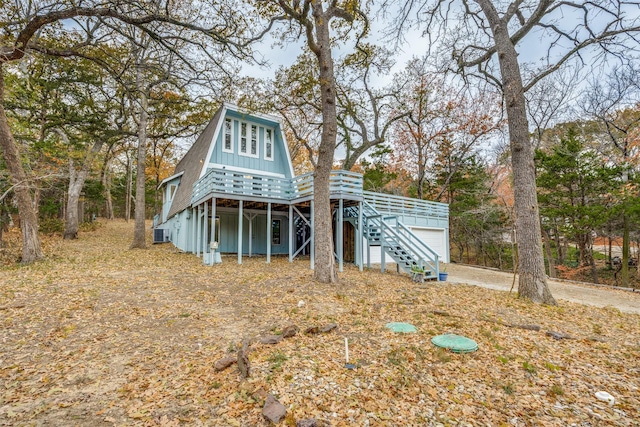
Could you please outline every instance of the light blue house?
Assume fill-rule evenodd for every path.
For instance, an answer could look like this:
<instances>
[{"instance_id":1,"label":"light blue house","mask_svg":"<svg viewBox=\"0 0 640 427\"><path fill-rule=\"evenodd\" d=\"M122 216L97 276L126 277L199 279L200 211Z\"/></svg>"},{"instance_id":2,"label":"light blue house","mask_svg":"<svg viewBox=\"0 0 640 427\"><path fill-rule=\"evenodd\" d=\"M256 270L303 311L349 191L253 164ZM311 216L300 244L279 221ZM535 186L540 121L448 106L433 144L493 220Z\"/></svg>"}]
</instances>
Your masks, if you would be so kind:
<instances>
[{"instance_id":1,"label":"light blue house","mask_svg":"<svg viewBox=\"0 0 640 427\"><path fill-rule=\"evenodd\" d=\"M312 174L295 176L281 123L276 116L243 112L231 104L224 104L215 114L203 132L176 167L174 174L159 185L163 195L162 212L154 226L154 242L171 242L180 250L202 256L206 265L221 262L220 254L237 254L237 261L240 265L244 256L264 255L269 263L273 254L287 256L290 261L302 254L309 255L313 269L313 199L314 183ZM383 271L388 262L394 262L404 271L423 267L433 278L438 276L438 261L449 262L448 205L364 191L361 174L336 170L331 178L331 195L333 211L333 227L336 261L341 271L345 262L355 263L362 269L364 265L380 264Z\"/></svg>"}]
</instances>

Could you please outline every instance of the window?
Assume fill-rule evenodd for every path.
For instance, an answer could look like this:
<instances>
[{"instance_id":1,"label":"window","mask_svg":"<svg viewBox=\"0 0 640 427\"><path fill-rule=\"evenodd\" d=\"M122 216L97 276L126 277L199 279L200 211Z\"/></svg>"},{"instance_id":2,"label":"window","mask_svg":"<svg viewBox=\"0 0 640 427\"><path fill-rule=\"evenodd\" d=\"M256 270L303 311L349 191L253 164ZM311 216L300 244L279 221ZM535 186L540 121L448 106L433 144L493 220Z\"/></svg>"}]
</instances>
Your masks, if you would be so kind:
<instances>
[{"instance_id":1,"label":"window","mask_svg":"<svg viewBox=\"0 0 640 427\"><path fill-rule=\"evenodd\" d=\"M255 125L251 125L251 148L250 146L252 156L258 156L257 151L257 137L258 139L257 130L257 126Z\"/></svg>"},{"instance_id":2,"label":"window","mask_svg":"<svg viewBox=\"0 0 640 427\"><path fill-rule=\"evenodd\" d=\"M272 244L275 245L280 245L281 239L280 231L281 229L281 220L277 219L276 220L272 220Z\"/></svg>"},{"instance_id":3,"label":"window","mask_svg":"<svg viewBox=\"0 0 640 427\"><path fill-rule=\"evenodd\" d=\"M225 119L224 125L223 144L223 152L233 153L232 123L232 119Z\"/></svg>"},{"instance_id":4,"label":"window","mask_svg":"<svg viewBox=\"0 0 640 427\"><path fill-rule=\"evenodd\" d=\"M265 129L264 150L264 155L266 160L273 160L273 133L272 129Z\"/></svg>"},{"instance_id":5,"label":"window","mask_svg":"<svg viewBox=\"0 0 640 427\"><path fill-rule=\"evenodd\" d=\"M247 124L241 121L240 126L241 127L240 134L240 148L239 152L242 154L247 154Z\"/></svg>"}]
</instances>

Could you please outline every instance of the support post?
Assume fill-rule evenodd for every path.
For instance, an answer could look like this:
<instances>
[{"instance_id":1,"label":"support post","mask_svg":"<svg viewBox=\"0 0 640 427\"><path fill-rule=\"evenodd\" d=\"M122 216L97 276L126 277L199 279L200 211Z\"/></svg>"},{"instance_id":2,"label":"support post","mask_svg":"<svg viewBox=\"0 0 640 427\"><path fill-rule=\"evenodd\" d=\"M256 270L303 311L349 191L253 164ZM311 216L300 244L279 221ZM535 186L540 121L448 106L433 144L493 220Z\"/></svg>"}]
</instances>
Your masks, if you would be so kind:
<instances>
[{"instance_id":1,"label":"support post","mask_svg":"<svg viewBox=\"0 0 640 427\"><path fill-rule=\"evenodd\" d=\"M289 204L289 234L288 238L289 244L288 248L289 254L289 262L293 262L293 255L294 251L293 246L293 237L294 221L293 206Z\"/></svg>"},{"instance_id":2,"label":"support post","mask_svg":"<svg viewBox=\"0 0 640 427\"><path fill-rule=\"evenodd\" d=\"M209 225L208 218L208 202L205 202L204 206L203 229L203 259L206 255L206 254L210 252L210 249L208 235L208 229Z\"/></svg>"},{"instance_id":3,"label":"support post","mask_svg":"<svg viewBox=\"0 0 640 427\"><path fill-rule=\"evenodd\" d=\"M384 248L385 244L384 227L384 223L382 217L380 220L381 225L380 226L380 240L381 262L381 271L385 273L386 267L385 250Z\"/></svg>"},{"instance_id":4,"label":"support post","mask_svg":"<svg viewBox=\"0 0 640 427\"><path fill-rule=\"evenodd\" d=\"M268 202L267 207L267 235L266 250L267 254L266 263L270 263L271 254L272 234L272 219L271 206L272 208L271 202Z\"/></svg>"},{"instance_id":5,"label":"support post","mask_svg":"<svg viewBox=\"0 0 640 427\"><path fill-rule=\"evenodd\" d=\"M310 234L311 232L310 251L310 268L313 270L315 266L315 262L314 258L315 252L315 232L314 209L314 201L312 200L310 201L311 223L311 227Z\"/></svg>"},{"instance_id":6,"label":"support post","mask_svg":"<svg viewBox=\"0 0 640 427\"><path fill-rule=\"evenodd\" d=\"M192 253L195 254L196 253L197 243L197 212L196 208L191 207L191 213L192 219L191 217L192 235L191 245Z\"/></svg>"},{"instance_id":7,"label":"support post","mask_svg":"<svg viewBox=\"0 0 640 427\"><path fill-rule=\"evenodd\" d=\"M196 235L196 256L200 258L201 248L201 236L201 212L202 208L201 205L197 205L196 220L196 228L197 226Z\"/></svg>"},{"instance_id":8,"label":"support post","mask_svg":"<svg viewBox=\"0 0 640 427\"><path fill-rule=\"evenodd\" d=\"M243 223L243 202L241 199L239 202L238 226L238 264L242 264L242 245Z\"/></svg>"}]
</instances>

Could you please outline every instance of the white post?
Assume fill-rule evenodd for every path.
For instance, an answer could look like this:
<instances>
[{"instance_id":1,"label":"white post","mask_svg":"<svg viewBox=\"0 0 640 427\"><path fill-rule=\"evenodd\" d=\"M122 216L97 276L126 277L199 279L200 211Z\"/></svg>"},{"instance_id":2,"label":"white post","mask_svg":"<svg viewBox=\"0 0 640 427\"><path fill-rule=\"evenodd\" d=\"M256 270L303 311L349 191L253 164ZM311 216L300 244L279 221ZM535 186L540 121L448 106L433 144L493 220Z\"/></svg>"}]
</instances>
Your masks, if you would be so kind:
<instances>
[{"instance_id":1,"label":"white post","mask_svg":"<svg viewBox=\"0 0 640 427\"><path fill-rule=\"evenodd\" d=\"M294 251L293 246L294 221L293 206L289 204L289 237L288 235L289 246L288 251L289 249L289 262L293 262L293 255Z\"/></svg>"},{"instance_id":2,"label":"white post","mask_svg":"<svg viewBox=\"0 0 640 427\"><path fill-rule=\"evenodd\" d=\"M198 205L197 209L196 218L196 251L196 256L200 257L201 245L201 205Z\"/></svg>"},{"instance_id":3,"label":"white post","mask_svg":"<svg viewBox=\"0 0 640 427\"><path fill-rule=\"evenodd\" d=\"M266 244L267 258L265 262L270 263L271 252L272 236L272 225L271 206L271 202L268 202L267 207L267 240Z\"/></svg>"},{"instance_id":4,"label":"white post","mask_svg":"<svg viewBox=\"0 0 640 427\"><path fill-rule=\"evenodd\" d=\"M311 232L310 249L310 267L313 271L315 264L314 256L315 254L315 232L314 209L314 201L312 200L310 201L311 223L311 227L310 234Z\"/></svg>"},{"instance_id":5,"label":"white post","mask_svg":"<svg viewBox=\"0 0 640 427\"><path fill-rule=\"evenodd\" d=\"M238 226L238 264L242 264L242 249L243 215L243 202L241 199L239 202Z\"/></svg>"},{"instance_id":6,"label":"white post","mask_svg":"<svg viewBox=\"0 0 640 427\"><path fill-rule=\"evenodd\" d=\"M357 235L356 240L357 238L356 251L357 251L356 258L359 266L359 270L363 272L363 212L362 214L363 203L359 201L358 212L358 229L356 235Z\"/></svg>"}]
</instances>

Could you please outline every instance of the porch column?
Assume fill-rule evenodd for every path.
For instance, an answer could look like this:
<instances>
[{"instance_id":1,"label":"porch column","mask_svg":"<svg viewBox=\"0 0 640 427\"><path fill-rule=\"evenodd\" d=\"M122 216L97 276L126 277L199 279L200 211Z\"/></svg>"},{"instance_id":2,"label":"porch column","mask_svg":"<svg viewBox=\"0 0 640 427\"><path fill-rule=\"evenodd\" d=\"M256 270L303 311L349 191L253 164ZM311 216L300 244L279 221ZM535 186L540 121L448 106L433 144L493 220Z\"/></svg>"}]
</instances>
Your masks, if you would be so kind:
<instances>
[{"instance_id":1,"label":"porch column","mask_svg":"<svg viewBox=\"0 0 640 427\"><path fill-rule=\"evenodd\" d=\"M212 198L212 204L211 211L212 215L211 220L211 234L210 243L214 241L215 241L215 234L216 228L215 228L216 208L216 198Z\"/></svg>"},{"instance_id":2,"label":"porch column","mask_svg":"<svg viewBox=\"0 0 640 427\"><path fill-rule=\"evenodd\" d=\"M288 249L289 253L289 262L293 262L293 231L294 225L293 206L289 204L289 235L288 237L289 245Z\"/></svg>"},{"instance_id":3,"label":"porch column","mask_svg":"<svg viewBox=\"0 0 640 427\"><path fill-rule=\"evenodd\" d=\"M310 267L313 271L315 264L315 259L314 261L315 251L315 232L314 209L314 201L312 200L310 201L311 223L311 227L310 234L311 232L310 249Z\"/></svg>"},{"instance_id":4,"label":"porch column","mask_svg":"<svg viewBox=\"0 0 640 427\"><path fill-rule=\"evenodd\" d=\"M209 227L208 214L208 202L205 202L204 206L203 223L203 258L208 254L210 250L209 247L208 231Z\"/></svg>"},{"instance_id":5,"label":"porch column","mask_svg":"<svg viewBox=\"0 0 640 427\"><path fill-rule=\"evenodd\" d=\"M196 208L192 207L191 210L191 217L192 215L191 222L192 230L191 248L191 252L195 254L196 253L197 241L197 234L196 230L197 226L197 212Z\"/></svg>"},{"instance_id":6,"label":"porch column","mask_svg":"<svg viewBox=\"0 0 640 427\"><path fill-rule=\"evenodd\" d=\"M386 267L385 252L384 245L385 247L385 243L384 228L385 230L384 222L381 217L380 236L380 240L381 262L381 271L385 273Z\"/></svg>"},{"instance_id":7,"label":"porch column","mask_svg":"<svg viewBox=\"0 0 640 427\"><path fill-rule=\"evenodd\" d=\"M338 204L337 227L337 252L338 260L339 272L343 272L343 254L344 250L343 221L343 208L344 202L341 197Z\"/></svg>"},{"instance_id":8,"label":"porch column","mask_svg":"<svg viewBox=\"0 0 640 427\"><path fill-rule=\"evenodd\" d=\"M242 264L242 249L243 215L243 202L241 199L239 202L238 226L238 264Z\"/></svg>"},{"instance_id":9,"label":"porch column","mask_svg":"<svg viewBox=\"0 0 640 427\"><path fill-rule=\"evenodd\" d=\"M271 206L271 202L268 202L267 207L267 228L266 255L267 253L266 262L270 263L271 252L272 236L272 225Z\"/></svg>"},{"instance_id":10,"label":"porch column","mask_svg":"<svg viewBox=\"0 0 640 427\"><path fill-rule=\"evenodd\" d=\"M363 216L362 212L363 204L360 200L358 207L358 227L356 235L357 235L356 252L356 258L360 271L363 271Z\"/></svg>"},{"instance_id":11,"label":"porch column","mask_svg":"<svg viewBox=\"0 0 640 427\"><path fill-rule=\"evenodd\" d=\"M200 258L201 244L201 212L202 208L201 205L197 205L196 222L196 256Z\"/></svg>"}]
</instances>

